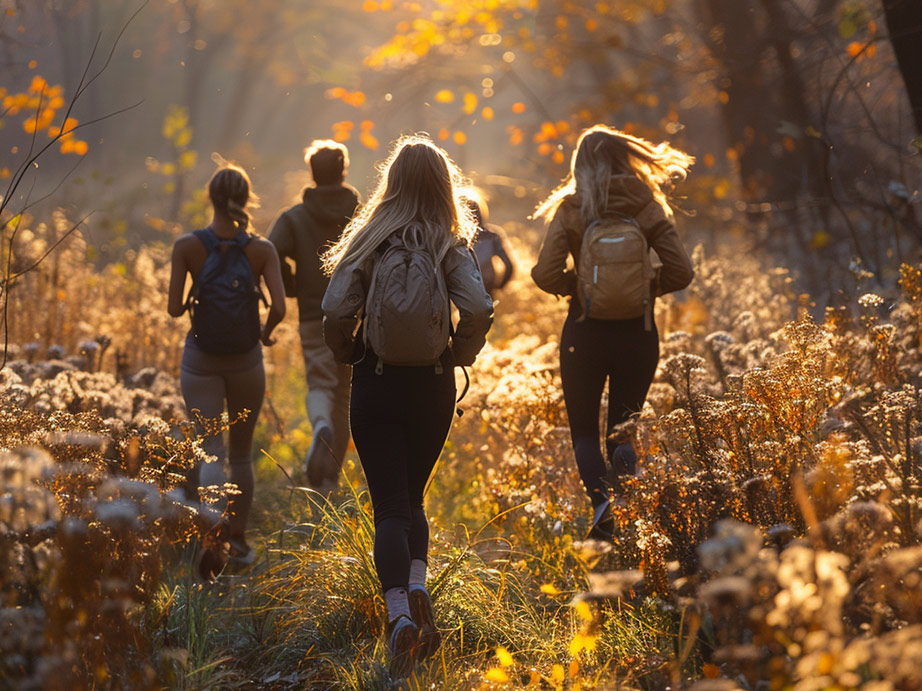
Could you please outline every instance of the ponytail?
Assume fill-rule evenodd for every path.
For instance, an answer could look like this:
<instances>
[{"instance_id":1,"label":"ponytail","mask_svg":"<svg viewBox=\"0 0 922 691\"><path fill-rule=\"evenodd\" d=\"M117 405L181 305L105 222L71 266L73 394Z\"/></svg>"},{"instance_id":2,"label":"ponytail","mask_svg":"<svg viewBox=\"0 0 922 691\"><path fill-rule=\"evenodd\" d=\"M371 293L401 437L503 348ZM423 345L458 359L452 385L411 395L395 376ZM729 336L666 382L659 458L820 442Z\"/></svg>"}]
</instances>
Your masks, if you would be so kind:
<instances>
[{"instance_id":1,"label":"ponytail","mask_svg":"<svg viewBox=\"0 0 922 691\"><path fill-rule=\"evenodd\" d=\"M233 164L226 163L215 172L208 185L209 196L216 213L222 213L232 220L240 232L244 232L249 228L251 217L248 208L252 208L258 204L258 198L252 193L250 180L243 169Z\"/></svg>"}]
</instances>

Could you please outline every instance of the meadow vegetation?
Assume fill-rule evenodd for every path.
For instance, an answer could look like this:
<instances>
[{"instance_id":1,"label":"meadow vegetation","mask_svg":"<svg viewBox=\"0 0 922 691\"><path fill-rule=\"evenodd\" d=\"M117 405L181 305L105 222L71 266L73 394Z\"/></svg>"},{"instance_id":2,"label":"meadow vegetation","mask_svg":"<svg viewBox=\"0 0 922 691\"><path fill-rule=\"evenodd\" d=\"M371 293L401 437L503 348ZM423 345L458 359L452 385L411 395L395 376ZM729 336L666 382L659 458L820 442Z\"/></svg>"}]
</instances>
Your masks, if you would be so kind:
<instances>
[{"instance_id":1,"label":"meadow vegetation","mask_svg":"<svg viewBox=\"0 0 922 691\"><path fill-rule=\"evenodd\" d=\"M764 268L742 256L708 256L695 251L696 280L684 295L657 303L663 354L643 415L623 431L641 450L641 470L614 502L618 531L614 545L586 541L588 510L572 457L557 367L557 340L566 305L538 292L524 272L498 297L496 327L471 373L472 384L426 496L433 531L429 587L444 640L441 650L405 683L419 689L868 689L919 689L922 648L922 449L919 345L922 340L922 271L904 265L898 291L865 293L866 274L856 273L858 300L826 310L822 319L785 270ZM373 521L357 458L350 452L342 487L328 499L299 486L299 461L311 440L303 406L304 383L294 329L286 325L267 357L270 395L256 436L258 493L252 532L260 551L256 565L204 585L193 576L196 552L229 486L206 489L199 505L180 492L184 469L203 455L179 395L175 374L183 325L165 319L166 252L150 246L100 270L84 260L86 248L75 238L12 291L10 361L0 375L0 594L0 676L14 688L169 688L392 689L381 632L386 618L371 557ZM28 225L38 245L64 218ZM516 241L515 252L526 267L534 243ZM510 226L511 236L525 238L528 230Z\"/></svg>"}]
</instances>

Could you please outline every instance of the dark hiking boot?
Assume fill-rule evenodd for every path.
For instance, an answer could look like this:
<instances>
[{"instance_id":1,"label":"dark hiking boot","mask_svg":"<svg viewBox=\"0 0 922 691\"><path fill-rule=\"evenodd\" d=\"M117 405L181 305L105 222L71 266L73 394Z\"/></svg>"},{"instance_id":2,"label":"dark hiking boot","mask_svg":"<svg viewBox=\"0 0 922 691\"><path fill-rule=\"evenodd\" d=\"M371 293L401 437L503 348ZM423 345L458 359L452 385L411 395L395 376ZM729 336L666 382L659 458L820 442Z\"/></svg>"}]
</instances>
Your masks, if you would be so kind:
<instances>
[{"instance_id":1,"label":"dark hiking boot","mask_svg":"<svg viewBox=\"0 0 922 691\"><path fill-rule=\"evenodd\" d=\"M229 557L229 542L227 525L222 521L216 525L201 538L202 552L198 564L198 573L203 580L210 582L216 580L227 564Z\"/></svg>"},{"instance_id":2,"label":"dark hiking boot","mask_svg":"<svg viewBox=\"0 0 922 691\"><path fill-rule=\"evenodd\" d=\"M419 628L407 615L401 615L389 623L387 628L390 654L389 669L390 676L395 679L409 677L412 672L419 638Z\"/></svg>"},{"instance_id":3,"label":"dark hiking boot","mask_svg":"<svg viewBox=\"0 0 922 691\"><path fill-rule=\"evenodd\" d=\"M242 535L231 537L229 541L229 553L228 562L237 566L247 566L252 565L255 561L255 552Z\"/></svg>"},{"instance_id":4,"label":"dark hiking boot","mask_svg":"<svg viewBox=\"0 0 922 691\"><path fill-rule=\"evenodd\" d=\"M439 648L441 641L441 637L434 621L434 615L429 595L425 590L417 588L410 588L408 595L410 612L413 620L419 629L419 655L421 660L433 655Z\"/></svg>"},{"instance_id":5,"label":"dark hiking boot","mask_svg":"<svg viewBox=\"0 0 922 691\"><path fill-rule=\"evenodd\" d=\"M333 438L332 430L324 424L316 430L306 459L306 473L309 485L315 489L324 488L331 484L331 478L338 481L339 466L332 450Z\"/></svg>"},{"instance_id":6,"label":"dark hiking boot","mask_svg":"<svg viewBox=\"0 0 922 691\"><path fill-rule=\"evenodd\" d=\"M613 540L615 527L614 518L612 514L610 504L606 501L595 508L592 525L587 535L587 539L591 539L609 542Z\"/></svg>"}]
</instances>

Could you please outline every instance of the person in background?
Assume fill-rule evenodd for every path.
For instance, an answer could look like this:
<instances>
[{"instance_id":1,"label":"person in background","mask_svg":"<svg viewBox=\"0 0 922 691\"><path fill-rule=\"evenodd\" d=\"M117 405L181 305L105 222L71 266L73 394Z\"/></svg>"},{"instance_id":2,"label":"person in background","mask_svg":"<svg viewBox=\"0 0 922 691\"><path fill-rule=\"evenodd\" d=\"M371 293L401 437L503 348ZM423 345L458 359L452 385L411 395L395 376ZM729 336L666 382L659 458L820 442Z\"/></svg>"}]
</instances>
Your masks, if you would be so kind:
<instances>
[{"instance_id":1,"label":"person in background","mask_svg":"<svg viewBox=\"0 0 922 691\"><path fill-rule=\"evenodd\" d=\"M255 202L245 170L227 163L217 170L209 182L208 192L214 211L210 226L181 236L174 242L168 300L168 313L175 318L190 308L191 326L185 341L180 372L181 390L190 415L196 410L204 418L218 418L227 409L231 423L227 449L222 434L210 436L202 443L205 452L229 464L229 480L239 491L229 497L225 518L218 524L219 542L229 544L229 559L244 564L252 563L255 554L244 537L254 492L254 477L252 465L252 441L265 390L262 345L273 345L271 334L285 314L284 290L277 251L269 241L249 233L250 217L248 210ZM207 551L199 569L204 577L213 578L223 565L223 560ZM260 280L264 281L270 295L269 310L264 327L259 325ZM191 488L198 488L201 467L197 465L188 481ZM189 299L183 300L187 274L193 278Z\"/></svg>"},{"instance_id":2,"label":"person in background","mask_svg":"<svg viewBox=\"0 0 922 691\"><path fill-rule=\"evenodd\" d=\"M652 318L654 297L685 288L693 278L692 264L674 226L672 213L663 190L676 179L683 179L694 158L664 143L657 145L601 124L582 132L574 151L568 176L536 209L535 215L550 222L532 276L537 286L548 293L571 298L560 341L560 366L562 385L577 465L594 510L590 538L611 539L614 528L606 484L608 473L600 442L600 404L606 380L609 394L605 442L614 491L618 492L619 478L635 472L636 455L631 443L613 435L617 427L641 411L659 359L658 333ZM580 258L587 229L613 215L638 228L663 265L656 276L642 288L650 295L644 315L625 319L587 318L584 301L578 291ZM606 253L629 245L625 238L608 238ZM573 257L575 268L567 269L568 255ZM625 272L623 268L615 271L615 280Z\"/></svg>"},{"instance_id":3,"label":"person in background","mask_svg":"<svg viewBox=\"0 0 922 691\"><path fill-rule=\"evenodd\" d=\"M314 140L306 150L305 159L311 170L314 185L303 188L301 202L281 213L273 225L269 237L283 260L282 267L288 293L297 297L300 335L308 389L305 406L312 429L312 442L306 457L305 465L308 482L315 489L328 493L337 486L342 462L349 442L348 413L351 367L336 362L323 340L321 302L329 280L321 270L320 253L337 240L358 206L359 196L355 189L344 182L349 162L346 146L331 140ZM294 275L290 270L287 259L294 261Z\"/></svg>"},{"instance_id":4,"label":"person in background","mask_svg":"<svg viewBox=\"0 0 922 691\"><path fill-rule=\"evenodd\" d=\"M483 345L492 321L492 299L487 294L470 247L476 228L460 189L461 173L443 150L423 136L401 138L382 169L381 178L370 201L349 224L339 241L323 257L323 265L332 277L322 303L325 339L339 362L354 362L350 411L351 430L372 500L375 527L374 560L387 608L391 673L399 678L410 675L415 658L433 655L441 643L426 585L429 528L423 504L424 490L445 442L456 409L454 367L471 365ZM415 352L424 341L435 362L396 365L401 348ZM458 308L459 322L449 337L450 302ZM416 306L428 316L421 319L413 308L389 321L403 304ZM435 338L428 327L437 322L441 338ZM435 305L430 298L440 293L445 303Z\"/></svg>"},{"instance_id":5,"label":"person in background","mask_svg":"<svg viewBox=\"0 0 922 691\"><path fill-rule=\"evenodd\" d=\"M475 189L470 192L470 204L478 229L473 248L482 274L485 288L492 297L496 291L501 289L512 279L514 272L514 266L505 248L505 233L501 227L487 222L489 215L488 206L480 191ZM502 275L497 275L494 259L499 259L503 266Z\"/></svg>"}]
</instances>

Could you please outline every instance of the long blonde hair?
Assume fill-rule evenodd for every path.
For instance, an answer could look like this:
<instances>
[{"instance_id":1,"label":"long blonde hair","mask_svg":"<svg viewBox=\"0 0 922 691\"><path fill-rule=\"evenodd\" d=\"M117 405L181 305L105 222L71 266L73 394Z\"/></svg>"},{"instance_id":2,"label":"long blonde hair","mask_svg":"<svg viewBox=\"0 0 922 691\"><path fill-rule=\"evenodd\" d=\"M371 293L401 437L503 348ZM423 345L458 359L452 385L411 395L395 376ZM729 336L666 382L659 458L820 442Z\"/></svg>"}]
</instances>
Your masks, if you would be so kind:
<instances>
[{"instance_id":1,"label":"long blonde hair","mask_svg":"<svg viewBox=\"0 0 922 691\"><path fill-rule=\"evenodd\" d=\"M571 157L570 171L562 182L536 209L532 216L550 221L565 198L577 195L583 219L589 222L600 217L607 207L611 175L634 174L650 187L655 199L670 216L672 211L663 188L685 178L688 170L694 162L695 158L665 142L655 145L644 139L598 123L581 133Z\"/></svg>"},{"instance_id":2,"label":"long blonde hair","mask_svg":"<svg viewBox=\"0 0 922 691\"><path fill-rule=\"evenodd\" d=\"M470 246L477 229L463 195L466 184L461 172L444 151L424 135L403 136L396 142L390 155L380 167L379 182L368 203L363 206L345 228L339 240L321 256L322 270L329 275L345 260L360 266L382 242L396 232L411 228L419 229L425 247L439 264L452 246L458 244Z\"/></svg>"}]
</instances>

